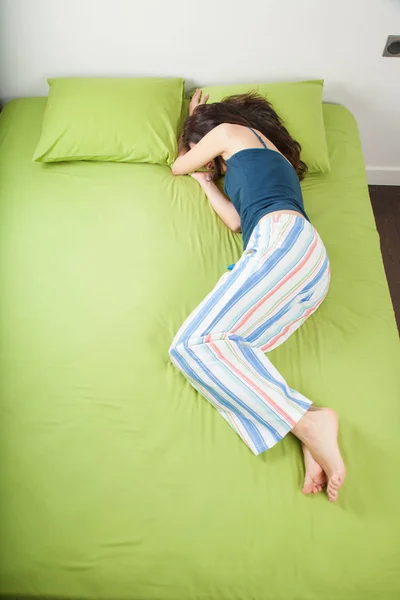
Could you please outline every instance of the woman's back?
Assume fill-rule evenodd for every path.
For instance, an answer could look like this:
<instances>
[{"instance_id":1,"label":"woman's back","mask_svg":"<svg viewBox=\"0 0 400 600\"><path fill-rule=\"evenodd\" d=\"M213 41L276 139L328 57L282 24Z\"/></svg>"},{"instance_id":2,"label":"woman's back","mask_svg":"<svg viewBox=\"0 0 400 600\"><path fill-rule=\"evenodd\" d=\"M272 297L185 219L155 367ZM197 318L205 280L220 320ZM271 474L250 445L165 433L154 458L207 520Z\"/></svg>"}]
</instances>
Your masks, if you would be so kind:
<instances>
[{"instance_id":1,"label":"woman's back","mask_svg":"<svg viewBox=\"0 0 400 600\"><path fill-rule=\"evenodd\" d=\"M224 190L240 215L244 247L245 249L255 226L262 217L270 212L292 210L301 214L308 220L304 207L301 189L297 173L293 167L285 157L276 150L268 148L262 137L254 129L249 128L258 139L262 146L242 149L236 152L226 159L227 169L224 186Z\"/></svg>"}]
</instances>

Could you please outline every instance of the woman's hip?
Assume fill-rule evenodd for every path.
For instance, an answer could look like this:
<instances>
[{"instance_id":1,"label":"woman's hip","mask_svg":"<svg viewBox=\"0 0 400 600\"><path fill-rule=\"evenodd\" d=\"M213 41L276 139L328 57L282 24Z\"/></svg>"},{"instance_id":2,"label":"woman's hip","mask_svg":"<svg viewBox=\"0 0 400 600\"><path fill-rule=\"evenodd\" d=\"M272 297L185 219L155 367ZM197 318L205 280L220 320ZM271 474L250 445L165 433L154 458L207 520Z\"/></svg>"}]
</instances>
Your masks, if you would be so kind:
<instances>
[{"instance_id":1,"label":"woman's hip","mask_svg":"<svg viewBox=\"0 0 400 600\"><path fill-rule=\"evenodd\" d=\"M200 339L204 336L222 333L242 336L250 342L257 340L260 335L265 339L264 334L269 327L278 327L284 316L297 319L304 312L312 313L312 307L320 303L327 292L329 284L329 263L326 250L319 235L311 224L301 217L287 214L263 218L255 228L254 237L233 270L225 273L214 288L188 318L177 334L176 339Z\"/></svg>"},{"instance_id":2,"label":"woman's hip","mask_svg":"<svg viewBox=\"0 0 400 600\"><path fill-rule=\"evenodd\" d=\"M257 263L256 278L253 273L249 279L248 301L244 313L235 325L234 332L251 342L255 341L270 328L279 328L282 323L291 319L300 320L305 313L308 317L319 305L328 292L330 277L330 267L326 249L316 229L305 218L286 214L262 219L255 229L254 236L248 246L248 252L252 254Z\"/></svg>"}]
</instances>

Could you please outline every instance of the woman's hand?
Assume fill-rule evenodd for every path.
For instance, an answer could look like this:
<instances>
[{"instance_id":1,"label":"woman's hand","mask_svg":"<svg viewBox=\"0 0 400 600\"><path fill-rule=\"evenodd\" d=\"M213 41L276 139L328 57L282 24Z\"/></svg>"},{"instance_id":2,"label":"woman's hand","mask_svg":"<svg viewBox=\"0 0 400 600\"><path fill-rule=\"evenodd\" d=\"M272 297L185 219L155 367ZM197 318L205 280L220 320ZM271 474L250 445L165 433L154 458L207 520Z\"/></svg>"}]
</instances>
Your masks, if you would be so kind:
<instances>
[{"instance_id":1,"label":"woman's hand","mask_svg":"<svg viewBox=\"0 0 400 600\"><path fill-rule=\"evenodd\" d=\"M203 96L203 93L201 89L196 89L196 90L191 99L189 106L189 115L192 115L194 111L199 105L204 104L206 103L209 97L208 93Z\"/></svg>"},{"instance_id":2,"label":"woman's hand","mask_svg":"<svg viewBox=\"0 0 400 600\"><path fill-rule=\"evenodd\" d=\"M190 176L200 183L201 186L203 187L210 184L212 180L211 174L206 172L192 172L194 173L190 173Z\"/></svg>"}]
</instances>

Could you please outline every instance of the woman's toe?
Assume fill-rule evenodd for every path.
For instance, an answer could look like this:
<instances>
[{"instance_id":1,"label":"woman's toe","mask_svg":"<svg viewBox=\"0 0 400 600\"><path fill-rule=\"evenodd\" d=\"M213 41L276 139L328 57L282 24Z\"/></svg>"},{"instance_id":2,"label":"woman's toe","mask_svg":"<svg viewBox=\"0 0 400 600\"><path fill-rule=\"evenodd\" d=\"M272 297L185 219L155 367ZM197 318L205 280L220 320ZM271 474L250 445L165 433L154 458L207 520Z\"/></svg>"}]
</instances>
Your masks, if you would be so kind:
<instances>
[{"instance_id":1,"label":"woman's toe","mask_svg":"<svg viewBox=\"0 0 400 600\"><path fill-rule=\"evenodd\" d=\"M312 480L310 480L306 478L304 484L302 491L303 494L308 494L312 492L314 486Z\"/></svg>"},{"instance_id":2,"label":"woman's toe","mask_svg":"<svg viewBox=\"0 0 400 600\"><path fill-rule=\"evenodd\" d=\"M338 496L338 492L337 489L333 488L332 486L328 486L328 494L329 500L333 502L337 500Z\"/></svg>"}]
</instances>

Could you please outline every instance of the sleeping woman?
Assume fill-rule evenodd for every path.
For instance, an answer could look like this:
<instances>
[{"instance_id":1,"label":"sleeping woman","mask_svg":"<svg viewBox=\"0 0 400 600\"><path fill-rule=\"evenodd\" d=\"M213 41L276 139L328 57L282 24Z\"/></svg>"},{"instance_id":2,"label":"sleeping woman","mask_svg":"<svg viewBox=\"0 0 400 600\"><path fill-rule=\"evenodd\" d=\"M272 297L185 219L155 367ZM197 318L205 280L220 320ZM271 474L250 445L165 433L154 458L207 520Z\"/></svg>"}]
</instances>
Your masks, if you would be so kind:
<instances>
[{"instance_id":1,"label":"sleeping woman","mask_svg":"<svg viewBox=\"0 0 400 600\"><path fill-rule=\"evenodd\" d=\"M221 102L207 104L207 99L198 89L191 100L189 114L179 141L179 155L171 168L175 176L189 174L198 181L218 216L234 232L242 232L244 251L234 268L223 275L214 288L183 324L175 337L170 349L171 360L193 385L219 412L256 455L271 448L290 432L302 442L305 466L304 494L317 493L326 487L329 501L335 501L345 478L345 467L338 445L338 417L332 409L313 406L311 400L290 387L266 355L288 339L319 307L328 292L330 277L329 261L323 242L305 212L300 183L308 167L300 160L300 146L290 135L268 101L255 93L229 97ZM224 174L224 194L214 182ZM207 172L196 172L206 165Z\"/></svg>"}]
</instances>

